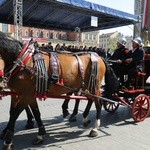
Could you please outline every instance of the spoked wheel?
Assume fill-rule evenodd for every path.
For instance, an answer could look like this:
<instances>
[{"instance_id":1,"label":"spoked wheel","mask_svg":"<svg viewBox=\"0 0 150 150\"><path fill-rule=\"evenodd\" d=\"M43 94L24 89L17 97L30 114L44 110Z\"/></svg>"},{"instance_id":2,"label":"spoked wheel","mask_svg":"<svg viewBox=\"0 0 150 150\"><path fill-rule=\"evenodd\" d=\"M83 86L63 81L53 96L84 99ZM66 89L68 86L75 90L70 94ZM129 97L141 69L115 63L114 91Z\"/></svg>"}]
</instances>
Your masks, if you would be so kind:
<instances>
[{"instance_id":1,"label":"spoked wheel","mask_svg":"<svg viewBox=\"0 0 150 150\"><path fill-rule=\"evenodd\" d=\"M139 122L143 121L149 114L150 110L150 101L148 96L144 94L139 94L141 95L137 96L133 103L132 112L132 116L134 120L134 121Z\"/></svg>"},{"instance_id":2,"label":"spoked wheel","mask_svg":"<svg viewBox=\"0 0 150 150\"><path fill-rule=\"evenodd\" d=\"M106 111L111 113L115 112L118 108L119 107L119 103L115 103L106 101L103 101L103 106ZM115 99L113 98L112 98L112 100L117 101L116 97Z\"/></svg>"}]
</instances>

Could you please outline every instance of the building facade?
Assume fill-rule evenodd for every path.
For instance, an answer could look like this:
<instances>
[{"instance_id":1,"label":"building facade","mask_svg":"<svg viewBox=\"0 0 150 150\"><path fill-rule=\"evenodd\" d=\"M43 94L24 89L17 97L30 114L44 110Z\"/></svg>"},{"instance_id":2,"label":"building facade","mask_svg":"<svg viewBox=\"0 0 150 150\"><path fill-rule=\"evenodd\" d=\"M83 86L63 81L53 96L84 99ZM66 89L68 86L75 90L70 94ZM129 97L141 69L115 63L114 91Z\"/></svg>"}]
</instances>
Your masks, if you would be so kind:
<instances>
[{"instance_id":1,"label":"building facade","mask_svg":"<svg viewBox=\"0 0 150 150\"><path fill-rule=\"evenodd\" d=\"M27 41L31 39L32 38L38 42L39 42L39 44L51 42L54 46L58 43L61 44L65 43L67 45L83 46L87 45L86 46L98 47L99 45L99 31L87 32L82 32L76 33L78 32L64 31L59 31L51 29L43 29L31 27L27 27L23 26L22 29L22 41ZM8 33L13 37L15 37L15 26L13 25L4 24L0 24L0 31L2 31L6 33Z\"/></svg>"},{"instance_id":2,"label":"building facade","mask_svg":"<svg viewBox=\"0 0 150 150\"><path fill-rule=\"evenodd\" d=\"M86 45L88 47L92 46L93 47L99 47L99 39L100 31L92 31L90 32L83 32L81 35L81 45Z\"/></svg>"},{"instance_id":3,"label":"building facade","mask_svg":"<svg viewBox=\"0 0 150 150\"><path fill-rule=\"evenodd\" d=\"M22 30L22 41L26 41L25 42L31 39L32 38L37 41L40 45L44 43L46 44L49 42L51 42L53 46L55 46L59 43L61 46L64 42L67 45L83 46L92 47L99 47L105 49L115 49L116 47L116 41L121 35L122 37L121 33L117 32L118 31L114 32L100 35L100 31L84 32L77 33L75 32L65 31L67 32L62 31L58 31L50 29L42 29L31 27L24 27L23 25ZM15 35L15 26L13 25L4 24L0 23L0 31L4 32L12 36L13 38ZM131 35L130 37L126 37L127 41L127 46L130 50L132 46L131 41L133 37Z\"/></svg>"},{"instance_id":4,"label":"building facade","mask_svg":"<svg viewBox=\"0 0 150 150\"><path fill-rule=\"evenodd\" d=\"M120 33L116 31L116 32L109 33L100 35L99 38L99 43L100 41L99 46L101 48L106 49L110 48L108 49L115 49L116 45L116 38L117 40L120 35L121 37L121 33Z\"/></svg>"},{"instance_id":5,"label":"building facade","mask_svg":"<svg viewBox=\"0 0 150 150\"><path fill-rule=\"evenodd\" d=\"M103 49L104 49L108 50L106 49L115 50L116 48L116 44L118 38L119 40L119 38L124 36L119 32L116 31L116 32L109 33L100 35L99 38L99 47ZM126 39L126 46L128 49L132 49L132 42L133 36L127 36L125 37Z\"/></svg>"}]
</instances>

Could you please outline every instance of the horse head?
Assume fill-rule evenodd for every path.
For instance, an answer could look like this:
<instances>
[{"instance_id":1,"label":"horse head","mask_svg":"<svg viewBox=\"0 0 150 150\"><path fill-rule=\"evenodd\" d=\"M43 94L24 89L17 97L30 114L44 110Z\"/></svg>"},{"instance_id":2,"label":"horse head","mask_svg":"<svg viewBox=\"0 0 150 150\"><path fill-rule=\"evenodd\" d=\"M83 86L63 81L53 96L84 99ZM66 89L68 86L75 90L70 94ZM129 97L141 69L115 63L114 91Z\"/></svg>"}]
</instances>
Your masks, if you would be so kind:
<instances>
[{"instance_id":1,"label":"horse head","mask_svg":"<svg viewBox=\"0 0 150 150\"><path fill-rule=\"evenodd\" d=\"M2 32L0 32L0 53L1 57L5 63L5 69L8 68L12 65L21 49L22 43L18 41L10 36L9 36Z\"/></svg>"},{"instance_id":2,"label":"horse head","mask_svg":"<svg viewBox=\"0 0 150 150\"><path fill-rule=\"evenodd\" d=\"M6 83L2 86L3 88L5 84L6 85L10 77L16 72L25 66L28 61L31 57L31 56L34 52L35 48L34 49L34 44L33 40L32 40L28 42L23 46L23 44L15 39L7 35L2 32L0 32L0 67L1 65L0 70L1 82L4 83Z\"/></svg>"}]
</instances>

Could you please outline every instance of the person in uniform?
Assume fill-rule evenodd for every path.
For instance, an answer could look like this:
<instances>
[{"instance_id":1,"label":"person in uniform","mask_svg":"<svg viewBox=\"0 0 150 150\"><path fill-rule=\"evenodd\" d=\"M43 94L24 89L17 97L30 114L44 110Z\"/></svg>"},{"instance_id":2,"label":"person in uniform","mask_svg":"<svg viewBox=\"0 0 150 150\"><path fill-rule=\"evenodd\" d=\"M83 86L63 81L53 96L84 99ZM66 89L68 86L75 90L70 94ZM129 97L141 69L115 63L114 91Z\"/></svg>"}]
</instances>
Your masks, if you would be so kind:
<instances>
[{"instance_id":1,"label":"person in uniform","mask_svg":"<svg viewBox=\"0 0 150 150\"><path fill-rule=\"evenodd\" d=\"M112 67L114 71L120 82L121 86L124 84L124 80L125 68L125 61L127 57L127 53L130 51L125 47L126 43L126 39L123 37L122 37L118 39L117 42L117 48L114 52L110 57L109 60L114 60L113 64L112 62Z\"/></svg>"},{"instance_id":2,"label":"person in uniform","mask_svg":"<svg viewBox=\"0 0 150 150\"><path fill-rule=\"evenodd\" d=\"M144 58L144 51L142 47L143 44L141 39L142 38L138 37L132 40L132 50L129 51L127 55L127 59L125 60L126 64L126 68L128 69L126 69L128 76L128 86L133 86L135 83L135 73L139 71L142 71L142 66Z\"/></svg>"}]
</instances>

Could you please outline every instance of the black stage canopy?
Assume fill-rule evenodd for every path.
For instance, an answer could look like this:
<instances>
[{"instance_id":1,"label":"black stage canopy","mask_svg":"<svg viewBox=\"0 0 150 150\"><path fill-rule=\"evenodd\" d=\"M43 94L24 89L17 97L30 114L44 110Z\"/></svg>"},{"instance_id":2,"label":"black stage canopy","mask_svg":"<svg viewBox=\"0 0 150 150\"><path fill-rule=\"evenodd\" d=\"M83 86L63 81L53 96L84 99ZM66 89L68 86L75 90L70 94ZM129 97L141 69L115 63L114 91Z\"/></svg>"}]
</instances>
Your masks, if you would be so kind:
<instances>
[{"instance_id":1,"label":"black stage canopy","mask_svg":"<svg viewBox=\"0 0 150 150\"><path fill-rule=\"evenodd\" d=\"M74 31L76 27L80 28L81 32L99 30L112 28L117 27L134 24L134 23L138 22L138 16L110 8L93 3L82 0L23 0L23 26L27 26L40 28L55 29L63 30L63 31L67 30ZM12 24L14 23L13 18L14 20L13 5L13 0L0 0L0 22L3 23ZM97 17L98 21L98 25L97 27L91 26L91 16Z\"/></svg>"}]
</instances>

